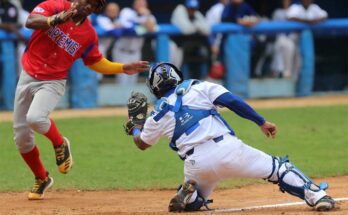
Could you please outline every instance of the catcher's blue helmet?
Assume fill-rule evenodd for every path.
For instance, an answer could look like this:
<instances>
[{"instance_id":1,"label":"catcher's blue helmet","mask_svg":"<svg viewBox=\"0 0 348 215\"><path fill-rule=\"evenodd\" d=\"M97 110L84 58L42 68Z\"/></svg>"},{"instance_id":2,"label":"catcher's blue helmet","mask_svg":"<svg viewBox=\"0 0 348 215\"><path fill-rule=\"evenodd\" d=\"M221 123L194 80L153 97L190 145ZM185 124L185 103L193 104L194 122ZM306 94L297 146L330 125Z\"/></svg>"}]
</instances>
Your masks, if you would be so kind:
<instances>
[{"instance_id":1,"label":"catcher's blue helmet","mask_svg":"<svg viewBox=\"0 0 348 215\"><path fill-rule=\"evenodd\" d=\"M175 87L183 81L183 76L181 71L174 65L170 63L158 63L160 64L156 64L150 68L149 73L147 80L147 84L152 94L153 94L158 98L162 97L167 91Z\"/></svg>"}]
</instances>

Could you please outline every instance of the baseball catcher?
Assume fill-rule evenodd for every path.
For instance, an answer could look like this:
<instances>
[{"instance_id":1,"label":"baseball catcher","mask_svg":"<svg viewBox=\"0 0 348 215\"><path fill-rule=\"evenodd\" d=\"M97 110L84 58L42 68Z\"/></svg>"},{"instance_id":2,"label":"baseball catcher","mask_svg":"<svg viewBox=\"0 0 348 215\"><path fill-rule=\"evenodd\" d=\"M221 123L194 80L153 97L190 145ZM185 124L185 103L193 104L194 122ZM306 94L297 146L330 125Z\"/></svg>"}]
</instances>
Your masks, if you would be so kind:
<instances>
[{"instance_id":1,"label":"baseball catcher","mask_svg":"<svg viewBox=\"0 0 348 215\"><path fill-rule=\"evenodd\" d=\"M226 107L240 116L257 124L262 132L268 137L275 138L277 133L276 125L266 120L240 98L227 90L223 86L203 81L193 80L184 80L181 71L170 63L161 63L153 66L150 70L147 82L151 92L158 98L151 116L147 118L144 125L144 116L146 116L146 100L142 94L133 93L128 104L130 118L126 125L126 132L133 135L133 140L139 149L144 150L157 143L162 135L170 139L169 146L178 153L179 157L184 163L184 182L178 190L176 195L169 202L169 211L175 212L182 211L196 211L208 203L208 199L215 187L221 180L234 177L255 178L265 179L279 186L280 190L302 199L311 207L318 211L330 210L335 207L335 202L325 191L329 186L325 183L316 184L293 164L287 156L282 157L269 155L244 143L239 139L223 117L217 112L217 107Z\"/></svg>"}]
</instances>

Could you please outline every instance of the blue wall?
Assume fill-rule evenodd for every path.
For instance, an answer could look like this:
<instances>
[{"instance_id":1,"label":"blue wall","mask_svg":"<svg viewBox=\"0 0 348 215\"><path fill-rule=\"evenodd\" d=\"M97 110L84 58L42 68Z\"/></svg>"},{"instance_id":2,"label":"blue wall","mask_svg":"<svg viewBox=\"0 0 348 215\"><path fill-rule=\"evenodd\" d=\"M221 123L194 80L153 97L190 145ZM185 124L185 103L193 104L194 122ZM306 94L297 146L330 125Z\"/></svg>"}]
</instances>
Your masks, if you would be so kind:
<instances>
[{"instance_id":1,"label":"blue wall","mask_svg":"<svg viewBox=\"0 0 348 215\"><path fill-rule=\"evenodd\" d=\"M296 95L301 96L306 96L311 94L313 85L314 75L314 67L315 59L313 41L313 35L319 35L329 37L335 37L343 35L348 35L348 19L337 19L333 20L328 20L316 25L307 25L302 23L292 22L262 22L251 28L247 28L234 24L222 24L213 26L212 30L215 34L223 32L228 35L228 41L225 45L225 54L229 59L225 61L226 73L226 81L225 86L234 93L238 94L245 97L249 97L249 84L250 80L249 76L250 70L250 53L248 52L250 43L250 34L261 34L274 35L280 32L290 32L297 31L302 32L300 45L303 62L299 79L297 83ZM73 66L77 66L74 70L82 72L77 72L71 77L70 104L73 107L96 107L98 84L96 75L92 72L87 73L85 68L80 61ZM1 44L6 52L6 54L1 55L1 60L6 63L3 68L2 85L3 104L5 109L12 109L15 84L17 79L14 67L17 64L14 56L15 49L12 43L15 37L0 30L0 38ZM153 35L157 38L157 52L156 50L157 61L165 61L169 60L168 55L169 43L169 35L181 34L177 27L170 25L160 25L157 35ZM75 83L74 80L80 80Z\"/></svg>"}]
</instances>

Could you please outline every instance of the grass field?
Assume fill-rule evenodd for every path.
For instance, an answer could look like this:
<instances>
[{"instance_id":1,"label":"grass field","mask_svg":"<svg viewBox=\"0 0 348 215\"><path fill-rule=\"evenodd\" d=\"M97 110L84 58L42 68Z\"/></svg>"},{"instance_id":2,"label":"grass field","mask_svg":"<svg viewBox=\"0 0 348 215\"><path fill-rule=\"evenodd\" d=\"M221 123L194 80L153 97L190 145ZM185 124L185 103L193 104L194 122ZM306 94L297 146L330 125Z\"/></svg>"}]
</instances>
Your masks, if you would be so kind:
<instances>
[{"instance_id":1,"label":"grass field","mask_svg":"<svg viewBox=\"0 0 348 215\"><path fill-rule=\"evenodd\" d=\"M68 175L61 175L56 169L53 150L49 141L40 135L36 136L42 159L50 174L55 180L55 189L79 189L88 190L111 189L135 189L174 188L183 180L183 167L182 162L173 151L169 149L167 141L163 140L157 145L144 152L138 150L132 142L130 137L124 134L122 126L125 117L105 117L103 118L65 119L56 121L58 128L71 140L75 165ZM275 140L267 139L263 136L256 125L229 112L222 113L235 131L238 137L248 144L272 154L279 155L287 154L296 165L311 176L318 177L348 175L348 106L297 108L260 110L259 112L268 120L278 124L279 134ZM33 176L20 157L12 140L12 123L0 123L0 192L28 190L33 182ZM248 183L255 183L255 181L229 180L220 186L225 187L237 186Z\"/></svg>"}]
</instances>

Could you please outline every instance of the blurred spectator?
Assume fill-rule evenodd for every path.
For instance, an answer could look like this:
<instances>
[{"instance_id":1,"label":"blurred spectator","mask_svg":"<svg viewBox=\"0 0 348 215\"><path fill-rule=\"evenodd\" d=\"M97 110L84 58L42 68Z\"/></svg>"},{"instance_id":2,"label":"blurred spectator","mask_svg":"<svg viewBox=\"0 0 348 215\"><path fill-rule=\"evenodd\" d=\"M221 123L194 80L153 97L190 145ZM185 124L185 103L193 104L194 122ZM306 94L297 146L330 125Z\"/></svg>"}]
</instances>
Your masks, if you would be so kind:
<instances>
[{"instance_id":1,"label":"blurred spectator","mask_svg":"<svg viewBox=\"0 0 348 215\"><path fill-rule=\"evenodd\" d=\"M223 78L224 74L224 67L219 56L220 54L220 47L223 35L221 34L211 34L210 36L210 40L212 59L212 64L210 68L209 75L210 77L215 79L219 79ZM220 0L215 4L207 11L206 16L207 21L210 26L211 29L213 25L221 23L221 19L223 11L225 7L229 2L231 0Z\"/></svg>"},{"instance_id":2,"label":"blurred spectator","mask_svg":"<svg viewBox=\"0 0 348 215\"><path fill-rule=\"evenodd\" d=\"M289 7L290 7L292 0L279 0L280 4L278 8L276 8L272 15L272 19L275 21L287 21L287 12Z\"/></svg>"},{"instance_id":3,"label":"blurred spectator","mask_svg":"<svg viewBox=\"0 0 348 215\"><path fill-rule=\"evenodd\" d=\"M289 7L286 12L286 17L290 20L299 22L303 22L309 24L315 24L319 22L323 21L328 18L328 16L327 12L322 9L316 4L313 3L313 0L301 0L300 4L294 4ZM292 69L291 66L292 72L295 71L295 77L293 78L297 79L301 61L300 55L298 53L298 35L296 34L292 34L290 38L291 39L295 42L296 46L295 55L295 63L293 62L292 61L293 64ZM290 62L290 56L287 56L289 59L287 59L289 62L286 62L284 57L284 70L285 68L286 70L286 65L291 62ZM285 77L287 71L285 70L284 73Z\"/></svg>"},{"instance_id":4,"label":"blurred spectator","mask_svg":"<svg viewBox=\"0 0 348 215\"><path fill-rule=\"evenodd\" d=\"M260 58L266 59L270 52L273 55L271 64L270 69L272 71L271 76L274 77L283 77L289 79L297 79L300 66L301 62L298 46L298 34L293 33L291 34L279 34L276 38L276 40L273 47L268 46L266 53ZM284 21L289 20L298 21L310 24L313 24L321 21L327 18L327 13L321 9L318 5L313 4L313 0L301 0L301 4L295 4L291 5L291 0L282 0L282 8L276 9L273 15L273 20L278 21ZM256 70L256 74L265 74L259 71L262 70L260 65L266 64L260 60L261 64L259 62Z\"/></svg>"},{"instance_id":5,"label":"blurred spectator","mask_svg":"<svg viewBox=\"0 0 348 215\"><path fill-rule=\"evenodd\" d=\"M220 23L221 21L222 11L223 13L224 8L229 2L231 0L219 0L218 3L214 4L206 13L206 18L209 25L212 26L212 25Z\"/></svg>"},{"instance_id":6,"label":"blurred spectator","mask_svg":"<svg viewBox=\"0 0 348 215\"><path fill-rule=\"evenodd\" d=\"M220 23L221 23L221 19L223 11L225 7L229 2L231 0L220 0L219 2L214 5L207 11L206 15L206 19L210 27L210 28L214 25ZM219 49L221 41L221 35L220 35L215 38L211 38L214 40L212 42L211 40L212 48L211 46L212 54L217 55L219 54Z\"/></svg>"},{"instance_id":7,"label":"blurred spectator","mask_svg":"<svg viewBox=\"0 0 348 215\"><path fill-rule=\"evenodd\" d=\"M298 73L298 69L299 57L298 51L296 47L296 37L292 34L279 34L276 38L273 49L273 55L272 59L271 68L273 75L277 77L292 78ZM287 12L291 4L291 0L282 0L282 7L275 10L272 19L275 21L287 21Z\"/></svg>"},{"instance_id":8,"label":"blurred spectator","mask_svg":"<svg viewBox=\"0 0 348 215\"><path fill-rule=\"evenodd\" d=\"M315 24L328 18L328 16L327 12L322 9L316 4L315 5L313 0L301 0L301 4L295 4L291 5L287 12L287 17L289 20L302 22L310 24Z\"/></svg>"},{"instance_id":9,"label":"blurred spectator","mask_svg":"<svg viewBox=\"0 0 348 215\"><path fill-rule=\"evenodd\" d=\"M259 20L257 14L253 8L247 3L242 0L231 0L231 2L226 5L223 11L221 19L222 22L227 22L236 23L244 26L249 27L253 26L258 23Z\"/></svg>"},{"instance_id":10,"label":"blurred spectator","mask_svg":"<svg viewBox=\"0 0 348 215\"><path fill-rule=\"evenodd\" d=\"M120 9L118 4L113 2L107 4L104 10L104 13L97 16L96 20L96 24L102 29L106 32L109 32L122 27L120 23L119 22L119 15ZM115 38L108 36L109 37L104 37L99 39L99 48L104 57L110 60L115 60L116 57L112 55L112 50L115 44L116 38ZM98 73L98 79L101 80L103 76L103 75Z\"/></svg>"},{"instance_id":11,"label":"blurred spectator","mask_svg":"<svg viewBox=\"0 0 348 215\"><path fill-rule=\"evenodd\" d=\"M1 0L0 1L0 29L16 34L20 40L24 40L24 39L23 35L19 31L22 25L20 22L20 11L21 9L19 5L20 3L19 1Z\"/></svg>"},{"instance_id":12,"label":"blurred spectator","mask_svg":"<svg viewBox=\"0 0 348 215\"><path fill-rule=\"evenodd\" d=\"M120 9L118 4L111 2L113 3L108 3L104 10L104 13L98 16L96 20L98 26L104 30L104 31L108 32L122 27L118 20L119 16ZM111 37L107 37L105 38L101 38L99 41L99 48L101 52L105 57L108 56L108 50L112 49L113 48L115 39ZM115 59L111 59L109 60L113 60ZM114 58L113 55L112 58Z\"/></svg>"},{"instance_id":13,"label":"blurred spectator","mask_svg":"<svg viewBox=\"0 0 348 215\"><path fill-rule=\"evenodd\" d=\"M257 24L259 20L258 16L254 9L247 3L242 0L231 0L225 7L222 14L221 18L222 22L234 23L242 25L246 27L251 27ZM251 44L252 48L251 59L252 68L257 68L252 70L252 76L259 76L259 65L263 64L262 61L265 50L266 45L265 40L263 36L253 37Z\"/></svg>"},{"instance_id":14,"label":"blurred spectator","mask_svg":"<svg viewBox=\"0 0 348 215\"><path fill-rule=\"evenodd\" d=\"M26 46L27 40L23 41L20 41L18 44L17 53L19 57L18 58L18 72L20 73L22 70L22 65L20 61L24 52L26 48ZM19 21L22 25L22 28L29 30L29 29L25 27L26 20L27 20L30 14L30 13L22 8L21 8L19 12Z\"/></svg>"},{"instance_id":15,"label":"blurred spectator","mask_svg":"<svg viewBox=\"0 0 348 215\"><path fill-rule=\"evenodd\" d=\"M210 32L210 29L208 24L207 21L204 16L199 10L199 1L197 0L186 0L185 5L179 4L175 9L172 14L171 21L171 23L175 25L180 29L183 34L188 35L196 34L196 33L207 36Z\"/></svg>"},{"instance_id":16,"label":"blurred spectator","mask_svg":"<svg viewBox=\"0 0 348 215\"><path fill-rule=\"evenodd\" d=\"M19 39L23 40L23 36L20 34L19 30L21 26L19 12L20 10L19 1L0 0L0 29L17 35ZM3 83L3 77L2 73L3 67L4 62L0 59L0 105L2 102L2 96L3 92L1 91L4 86ZM3 51L0 45L0 55L1 57ZM17 42L16 45L17 47ZM16 72L18 71L13 71Z\"/></svg>"},{"instance_id":17,"label":"blurred spectator","mask_svg":"<svg viewBox=\"0 0 348 215\"><path fill-rule=\"evenodd\" d=\"M184 35L177 37L175 41L179 47L183 49L184 55L183 64L188 67L187 69L183 68L184 75L187 76L184 78L195 78L199 79L204 78L202 72L207 73L207 64L210 60L210 46L208 40L208 36L210 33L210 27L206 20L204 16L199 10L199 0L186 0L184 5L180 4L175 8L172 14L171 19L171 23L177 26ZM189 72L193 72L193 74L188 74Z\"/></svg>"},{"instance_id":18,"label":"blurred spectator","mask_svg":"<svg viewBox=\"0 0 348 215\"><path fill-rule=\"evenodd\" d=\"M27 20L30 14L29 12L22 8L21 8L19 12L19 22L22 26L24 28L29 29L25 27L26 20Z\"/></svg>"},{"instance_id":19,"label":"blurred spectator","mask_svg":"<svg viewBox=\"0 0 348 215\"><path fill-rule=\"evenodd\" d=\"M156 20L149 9L148 5L146 0L134 0L132 9L127 7L121 10L119 18L119 21L122 27L127 28L133 28L137 35L142 35L148 32L155 32L157 27ZM114 50L112 55L117 59L113 59L118 62L127 63L141 60L141 53L144 42L144 38L140 37L122 37L116 41ZM125 85L129 85L137 83L138 75L134 75L130 76L125 74L117 75L117 83Z\"/></svg>"},{"instance_id":20,"label":"blurred spectator","mask_svg":"<svg viewBox=\"0 0 348 215\"><path fill-rule=\"evenodd\" d=\"M24 36L20 33L20 28L25 24L26 18L25 12L22 8L21 6L21 2L18 0L0 0L0 29L2 29L8 32L16 34L19 40L19 44L17 41L15 44L18 49L17 50L17 55L20 56L22 55L24 45L23 43L25 40ZM21 66L17 66L17 72L19 72L21 68ZM0 62L0 72L2 69L2 62ZM20 62L17 62L17 65L20 65ZM3 51L1 50L0 50L1 53ZM17 59L21 59L19 58L17 57ZM1 74L0 77L1 79Z\"/></svg>"}]
</instances>

